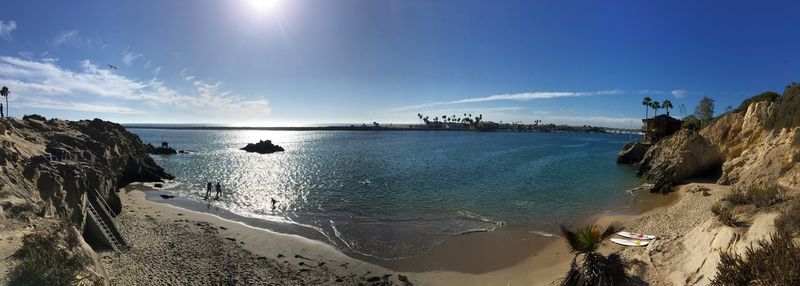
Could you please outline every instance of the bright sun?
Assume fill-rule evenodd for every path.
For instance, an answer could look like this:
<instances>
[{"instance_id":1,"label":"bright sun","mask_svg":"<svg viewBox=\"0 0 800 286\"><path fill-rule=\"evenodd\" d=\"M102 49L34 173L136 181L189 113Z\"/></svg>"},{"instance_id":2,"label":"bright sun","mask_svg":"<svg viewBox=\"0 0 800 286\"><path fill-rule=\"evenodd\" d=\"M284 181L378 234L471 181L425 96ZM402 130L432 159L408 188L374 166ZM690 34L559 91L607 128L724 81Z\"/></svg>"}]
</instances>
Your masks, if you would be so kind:
<instances>
[{"instance_id":1,"label":"bright sun","mask_svg":"<svg viewBox=\"0 0 800 286\"><path fill-rule=\"evenodd\" d=\"M271 13L277 9L278 4L279 0L248 0L253 8L258 12L265 13Z\"/></svg>"}]
</instances>

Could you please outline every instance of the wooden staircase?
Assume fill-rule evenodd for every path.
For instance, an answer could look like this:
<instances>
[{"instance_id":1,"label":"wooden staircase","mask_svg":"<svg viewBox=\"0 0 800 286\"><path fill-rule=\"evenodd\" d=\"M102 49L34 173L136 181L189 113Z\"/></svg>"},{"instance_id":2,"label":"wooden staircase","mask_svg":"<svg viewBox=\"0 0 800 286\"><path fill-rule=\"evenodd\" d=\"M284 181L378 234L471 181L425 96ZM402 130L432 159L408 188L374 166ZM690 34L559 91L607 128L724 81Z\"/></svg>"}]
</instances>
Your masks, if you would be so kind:
<instances>
[{"instance_id":1,"label":"wooden staircase","mask_svg":"<svg viewBox=\"0 0 800 286\"><path fill-rule=\"evenodd\" d=\"M87 209L87 225L89 232L94 235L96 239L115 251L119 251L124 249L129 245L126 238L119 229L116 224L110 208L102 197L98 194L96 190L89 191Z\"/></svg>"}]
</instances>

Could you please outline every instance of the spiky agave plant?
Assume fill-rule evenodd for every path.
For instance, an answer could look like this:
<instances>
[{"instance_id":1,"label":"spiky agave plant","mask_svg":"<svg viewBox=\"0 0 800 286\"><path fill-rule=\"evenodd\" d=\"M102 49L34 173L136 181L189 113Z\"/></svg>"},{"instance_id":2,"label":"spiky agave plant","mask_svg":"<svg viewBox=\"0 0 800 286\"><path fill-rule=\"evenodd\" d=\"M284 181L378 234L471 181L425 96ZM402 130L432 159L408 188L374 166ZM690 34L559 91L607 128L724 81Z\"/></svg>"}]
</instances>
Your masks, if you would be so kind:
<instances>
[{"instance_id":1,"label":"spiky agave plant","mask_svg":"<svg viewBox=\"0 0 800 286\"><path fill-rule=\"evenodd\" d=\"M561 226L563 236L567 241L570 247L570 251L575 253L570 269L561 285L621 285L628 284L630 280L625 272L623 263L619 255L615 253L606 257L596 251L602 243L616 233L624 229L620 224L615 222L603 227L595 225L590 225L575 227Z\"/></svg>"}]
</instances>

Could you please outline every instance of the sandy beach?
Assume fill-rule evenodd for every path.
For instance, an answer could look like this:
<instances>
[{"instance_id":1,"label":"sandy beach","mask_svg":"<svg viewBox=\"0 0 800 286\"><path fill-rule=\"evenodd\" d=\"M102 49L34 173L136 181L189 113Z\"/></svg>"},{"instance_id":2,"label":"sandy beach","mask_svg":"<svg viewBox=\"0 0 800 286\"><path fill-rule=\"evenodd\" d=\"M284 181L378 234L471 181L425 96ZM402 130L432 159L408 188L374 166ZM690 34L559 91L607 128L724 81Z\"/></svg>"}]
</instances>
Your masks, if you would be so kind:
<instances>
[{"instance_id":1,"label":"sandy beach","mask_svg":"<svg viewBox=\"0 0 800 286\"><path fill-rule=\"evenodd\" d=\"M149 189L142 185L134 184L120 191L124 210L118 221L131 242L131 249L120 253L100 252L113 284L134 285L212 283L233 281L256 284L276 283L285 285L332 284L348 285L361 283L378 285L385 283L406 285L554 285L564 275L573 256L560 238L508 231L497 231L493 233L473 233L454 237L427 253L413 259L374 263L368 259L359 259L348 256L326 243L296 235L280 233L211 215L148 200L145 193ZM630 208L587 219L603 224L613 220L622 221L630 230L651 232L667 236L683 233L708 217L703 213L685 212L689 209L697 209L696 200L683 200L686 187L681 185L674 194L652 196ZM615 245L606 245L602 252L622 251L631 258L638 249L625 250ZM476 265L494 265L495 269L488 271L468 271ZM450 268L455 265L466 271L441 270L443 264ZM643 209L651 209L641 214L629 215ZM685 217L698 217L692 221ZM531 239L519 239L528 235Z\"/></svg>"}]
</instances>

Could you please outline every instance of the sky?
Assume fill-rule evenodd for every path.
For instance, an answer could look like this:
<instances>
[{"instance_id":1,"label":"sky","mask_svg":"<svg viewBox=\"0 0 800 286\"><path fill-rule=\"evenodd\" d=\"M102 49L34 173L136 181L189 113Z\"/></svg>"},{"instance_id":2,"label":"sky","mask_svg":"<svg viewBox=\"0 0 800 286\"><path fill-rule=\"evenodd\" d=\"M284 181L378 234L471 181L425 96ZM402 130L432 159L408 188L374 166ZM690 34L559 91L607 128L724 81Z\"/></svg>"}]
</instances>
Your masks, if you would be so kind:
<instances>
[{"instance_id":1,"label":"sky","mask_svg":"<svg viewBox=\"0 0 800 286\"><path fill-rule=\"evenodd\" d=\"M637 128L645 114L642 97L673 102L672 115L681 117L680 104L690 113L703 95L715 99L718 113L728 105L737 106L745 98L769 90L781 93L786 85L800 79L800 39L797 35L800 1L594 1L348 0L326 1L284 0L215 0L59 1L5 1L0 11L0 85L10 87L10 114L16 116L33 113L65 119L99 118L124 123L183 123L261 126L290 126L344 123L419 123L418 112L429 116L483 114L485 120L509 122L513 121Z\"/></svg>"}]
</instances>

